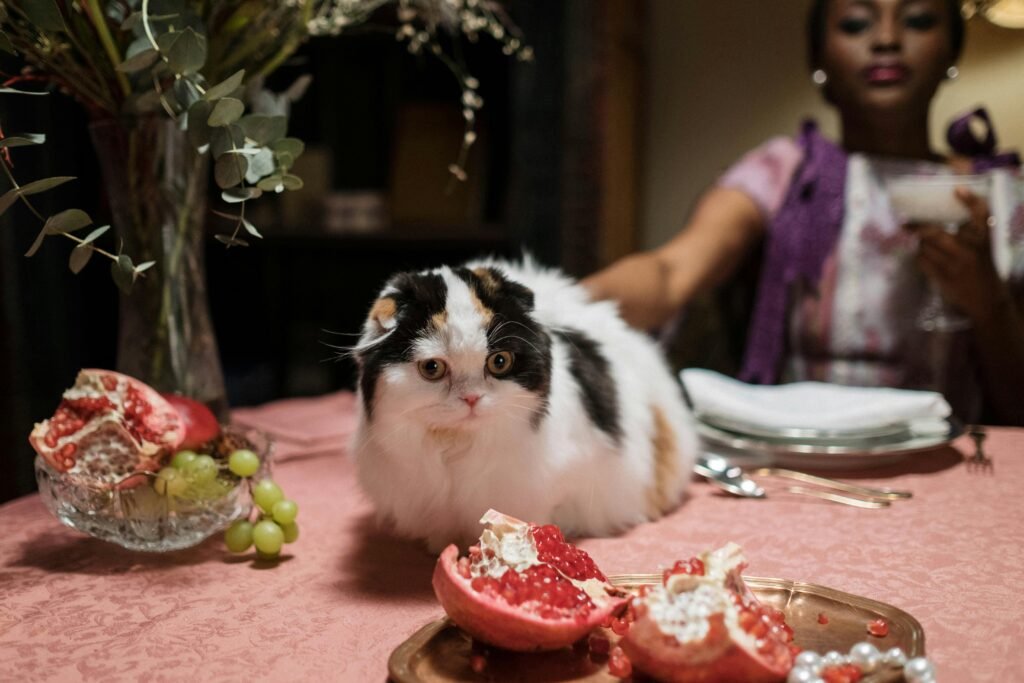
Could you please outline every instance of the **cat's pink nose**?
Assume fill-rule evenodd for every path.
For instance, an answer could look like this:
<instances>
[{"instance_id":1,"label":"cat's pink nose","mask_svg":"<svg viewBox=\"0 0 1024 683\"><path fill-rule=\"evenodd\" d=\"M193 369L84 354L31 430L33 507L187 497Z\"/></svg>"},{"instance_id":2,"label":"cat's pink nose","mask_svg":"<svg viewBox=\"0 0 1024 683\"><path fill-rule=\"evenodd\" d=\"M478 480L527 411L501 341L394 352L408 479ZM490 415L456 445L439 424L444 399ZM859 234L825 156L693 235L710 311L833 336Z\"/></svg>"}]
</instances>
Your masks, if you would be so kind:
<instances>
[{"instance_id":1,"label":"cat's pink nose","mask_svg":"<svg viewBox=\"0 0 1024 683\"><path fill-rule=\"evenodd\" d=\"M479 394L465 394L460 397L470 408L474 407L481 397Z\"/></svg>"}]
</instances>

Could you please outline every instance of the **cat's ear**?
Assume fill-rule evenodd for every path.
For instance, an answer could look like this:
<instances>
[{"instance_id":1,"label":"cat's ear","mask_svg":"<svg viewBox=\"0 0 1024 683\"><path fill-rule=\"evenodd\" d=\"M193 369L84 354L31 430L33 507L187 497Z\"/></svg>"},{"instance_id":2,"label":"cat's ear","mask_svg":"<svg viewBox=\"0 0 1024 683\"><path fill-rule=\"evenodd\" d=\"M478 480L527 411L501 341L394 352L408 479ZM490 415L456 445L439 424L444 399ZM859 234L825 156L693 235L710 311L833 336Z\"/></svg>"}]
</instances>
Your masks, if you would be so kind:
<instances>
[{"instance_id":1,"label":"cat's ear","mask_svg":"<svg viewBox=\"0 0 1024 683\"><path fill-rule=\"evenodd\" d=\"M376 300L371 309L365 325L365 331L375 337L380 336L389 332L395 328L397 324L397 304L395 298L388 296L383 296Z\"/></svg>"},{"instance_id":2,"label":"cat's ear","mask_svg":"<svg viewBox=\"0 0 1024 683\"><path fill-rule=\"evenodd\" d=\"M477 267L472 272L479 280L481 288L486 295L487 299L498 298L505 298L512 299L525 310L532 311L534 307L534 294L530 289L516 282L509 280L499 269L492 267Z\"/></svg>"}]
</instances>

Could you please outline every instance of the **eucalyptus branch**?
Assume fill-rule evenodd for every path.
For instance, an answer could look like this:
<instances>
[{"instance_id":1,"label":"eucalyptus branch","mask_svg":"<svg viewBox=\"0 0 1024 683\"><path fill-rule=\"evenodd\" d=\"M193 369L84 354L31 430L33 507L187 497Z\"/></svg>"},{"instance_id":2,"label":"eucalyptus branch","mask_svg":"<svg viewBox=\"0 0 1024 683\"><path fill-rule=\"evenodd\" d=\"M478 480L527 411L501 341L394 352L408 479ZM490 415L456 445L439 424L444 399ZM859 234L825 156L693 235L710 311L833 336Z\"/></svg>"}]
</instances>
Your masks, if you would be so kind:
<instances>
[{"instance_id":1,"label":"eucalyptus branch","mask_svg":"<svg viewBox=\"0 0 1024 683\"><path fill-rule=\"evenodd\" d=\"M35 208L26 195L19 193L19 198L30 211L45 225L47 221L42 214ZM5 161L0 161L0 166L2 166L6 176L15 189L21 189L13 175L8 165ZM118 257L109 252L98 247L91 243L88 243L88 248L97 253L116 262ZM68 232L61 232L60 234L79 244L86 244L85 240L74 235Z\"/></svg>"},{"instance_id":2,"label":"eucalyptus branch","mask_svg":"<svg viewBox=\"0 0 1024 683\"><path fill-rule=\"evenodd\" d=\"M114 43L98 0L86 0L91 22L95 28L102 44L110 60L122 91L127 98L131 93L131 87L125 74L121 73L118 69L122 62L119 51Z\"/></svg>"}]
</instances>

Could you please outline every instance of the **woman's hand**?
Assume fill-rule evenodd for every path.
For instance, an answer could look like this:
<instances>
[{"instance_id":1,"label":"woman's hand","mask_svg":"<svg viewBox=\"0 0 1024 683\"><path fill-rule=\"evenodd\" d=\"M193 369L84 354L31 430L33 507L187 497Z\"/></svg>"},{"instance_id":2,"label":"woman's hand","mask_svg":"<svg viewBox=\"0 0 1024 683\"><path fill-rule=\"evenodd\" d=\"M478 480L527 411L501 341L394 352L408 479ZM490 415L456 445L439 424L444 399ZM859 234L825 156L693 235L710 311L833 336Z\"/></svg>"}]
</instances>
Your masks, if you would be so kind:
<instances>
[{"instance_id":1,"label":"woman's hand","mask_svg":"<svg viewBox=\"0 0 1024 683\"><path fill-rule=\"evenodd\" d=\"M939 289L945 300L977 323L994 310L993 302L1005 293L993 261L990 240L990 215L987 200L963 188L957 188L956 196L970 211L970 219L953 235L939 225L927 224L911 224L907 226L919 237L918 265L925 274Z\"/></svg>"}]
</instances>

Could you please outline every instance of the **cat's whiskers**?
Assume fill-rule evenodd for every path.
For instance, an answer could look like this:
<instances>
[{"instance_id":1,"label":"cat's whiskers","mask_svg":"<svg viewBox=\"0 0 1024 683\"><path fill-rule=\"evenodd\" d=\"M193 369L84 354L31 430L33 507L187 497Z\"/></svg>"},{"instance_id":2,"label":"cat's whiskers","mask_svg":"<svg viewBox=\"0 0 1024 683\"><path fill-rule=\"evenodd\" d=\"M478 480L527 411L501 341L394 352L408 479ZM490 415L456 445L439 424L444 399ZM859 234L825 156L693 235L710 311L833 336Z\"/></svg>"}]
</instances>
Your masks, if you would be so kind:
<instances>
[{"instance_id":1,"label":"cat's whiskers","mask_svg":"<svg viewBox=\"0 0 1024 683\"><path fill-rule=\"evenodd\" d=\"M509 339L518 340L528 345L532 348L540 355L544 355L544 352L531 342L521 337L513 335L507 335L494 340L492 344L497 345L503 341Z\"/></svg>"}]
</instances>

